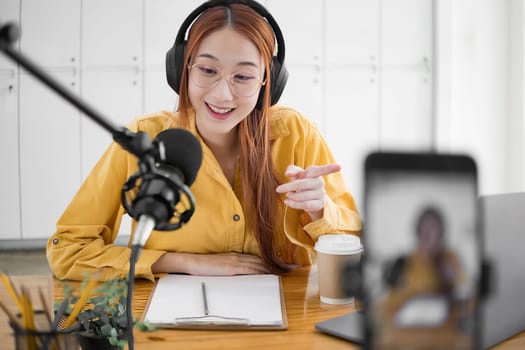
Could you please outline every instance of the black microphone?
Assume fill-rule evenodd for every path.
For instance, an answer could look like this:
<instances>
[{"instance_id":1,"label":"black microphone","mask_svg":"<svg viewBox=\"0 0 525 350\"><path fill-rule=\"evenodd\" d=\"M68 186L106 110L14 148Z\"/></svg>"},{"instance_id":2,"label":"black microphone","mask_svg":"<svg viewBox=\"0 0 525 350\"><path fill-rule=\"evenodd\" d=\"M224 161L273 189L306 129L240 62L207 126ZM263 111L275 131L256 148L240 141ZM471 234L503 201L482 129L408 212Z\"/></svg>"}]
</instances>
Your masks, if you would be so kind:
<instances>
[{"instance_id":1,"label":"black microphone","mask_svg":"<svg viewBox=\"0 0 525 350\"><path fill-rule=\"evenodd\" d=\"M138 221L132 240L132 248L130 260L129 284L133 287L134 279L135 264L153 229L164 231L174 230L180 227L190 219L193 214L195 207L194 199L189 187L194 181L202 161L202 147L196 137L188 131L183 129L168 129L159 133L153 141L151 151L143 155L139 164L139 171L128 179L121 192L123 204L129 215ZM132 292L133 288L128 286L127 307L128 347L133 350L133 341ZM182 194L186 196L186 203L190 207L181 213L175 213ZM132 201L128 200L126 194L138 187L138 193ZM173 217L176 222L171 222Z\"/></svg>"},{"instance_id":2,"label":"black microphone","mask_svg":"<svg viewBox=\"0 0 525 350\"><path fill-rule=\"evenodd\" d=\"M133 241L143 247L152 229L163 231L174 230L188 221L194 212L194 199L189 187L194 181L202 161L202 149L200 143L195 136L185 129L168 129L159 133L153 142L154 156L151 161L155 163L145 169L140 169L136 174L132 175L122 189L123 203L129 215L139 222ZM190 208L181 213L175 213L175 208L181 199L181 194L185 195ZM137 187L136 196L130 201L127 194ZM171 218L175 218L175 222L171 222Z\"/></svg>"},{"instance_id":3,"label":"black microphone","mask_svg":"<svg viewBox=\"0 0 525 350\"><path fill-rule=\"evenodd\" d=\"M191 186L195 179L202 161L202 149L200 143L194 135L187 130L178 128L180 129L168 129L159 133L153 141L154 145L163 145L163 150L159 151L158 160L162 162L162 158L166 159L163 163L167 166L177 173L177 174L187 186ZM163 156L161 152L165 153Z\"/></svg>"}]
</instances>

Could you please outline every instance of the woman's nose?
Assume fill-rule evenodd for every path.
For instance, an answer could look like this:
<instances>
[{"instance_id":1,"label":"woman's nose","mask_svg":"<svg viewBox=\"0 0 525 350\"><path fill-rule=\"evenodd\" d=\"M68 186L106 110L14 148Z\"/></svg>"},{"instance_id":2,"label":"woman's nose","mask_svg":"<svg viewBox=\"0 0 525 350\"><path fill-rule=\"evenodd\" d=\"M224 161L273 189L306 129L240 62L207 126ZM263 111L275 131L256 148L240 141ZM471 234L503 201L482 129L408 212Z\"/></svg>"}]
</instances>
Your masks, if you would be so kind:
<instances>
[{"instance_id":1,"label":"woman's nose","mask_svg":"<svg viewBox=\"0 0 525 350\"><path fill-rule=\"evenodd\" d=\"M226 77L222 77L216 84L213 88L213 93L220 97L221 99L225 100L229 100L233 99L234 95L232 88L227 78Z\"/></svg>"}]
</instances>

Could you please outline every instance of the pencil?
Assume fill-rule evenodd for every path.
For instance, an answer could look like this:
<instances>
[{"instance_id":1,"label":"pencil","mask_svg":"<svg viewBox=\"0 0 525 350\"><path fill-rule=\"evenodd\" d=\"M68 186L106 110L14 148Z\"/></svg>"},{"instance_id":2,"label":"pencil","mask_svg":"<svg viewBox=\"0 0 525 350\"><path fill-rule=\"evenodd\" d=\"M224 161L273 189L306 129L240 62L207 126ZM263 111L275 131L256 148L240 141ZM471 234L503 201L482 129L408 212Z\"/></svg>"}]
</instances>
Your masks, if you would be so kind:
<instances>
[{"instance_id":1,"label":"pencil","mask_svg":"<svg viewBox=\"0 0 525 350\"><path fill-rule=\"evenodd\" d=\"M0 307L8 317L9 321L11 322L19 328L20 328L21 330L22 326L19 321L11 312L6 306L2 300L0 300Z\"/></svg>"},{"instance_id":2,"label":"pencil","mask_svg":"<svg viewBox=\"0 0 525 350\"><path fill-rule=\"evenodd\" d=\"M22 303L21 305L20 297L16 291L13 284L9 278L5 273L2 273L0 277L8 293L15 303L20 313L22 310Z\"/></svg>"},{"instance_id":3,"label":"pencil","mask_svg":"<svg viewBox=\"0 0 525 350\"><path fill-rule=\"evenodd\" d=\"M52 350L61 349L58 338L58 334L51 334L55 331L52 327L53 320L52 319L52 313L50 309L42 288L39 287L38 290L39 295L48 325L49 329L49 336L46 338L44 338L42 348L47 349L49 348L49 344L52 340L53 343L51 347Z\"/></svg>"},{"instance_id":4,"label":"pencil","mask_svg":"<svg viewBox=\"0 0 525 350\"><path fill-rule=\"evenodd\" d=\"M48 320L49 325L51 325L52 321L52 313L50 309L45 296L43 292L42 288L39 287L38 290L40 301L42 304L42 305L47 322Z\"/></svg>"},{"instance_id":5,"label":"pencil","mask_svg":"<svg viewBox=\"0 0 525 350\"><path fill-rule=\"evenodd\" d=\"M26 349L32 350L38 348L35 336L34 334L31 334L31 331L35 331L34 318L34 312L29 294L27 290L22 286L21 295L21 302L23 311L22 318L24 330L29 333L24 336L25 338Z\"/></svg>"},{"instance_id":6,"label":"pencil","mask_svg":"<svg viewBox=\"0 0 525 350\"><path fill-rule=\"evenodd\" d=\"M204 313L207 317L209 315L209 311L207 297L205 282L202 282L201 285L202 294L203 298L204 309Z\"/></svg>"},{"instance_id":7,"label":"pencil","mask_svg":"<svg viewBox=\"0 0 525 350\"><path fill-rule=\"evenodd\" d=\"M99 275L94 273L91 277L86 287L82 293L79 299L76 303L71 313L66 320L64 324L63 328L67 328L73 325L78 315L87 302L92 290L93 290L97 283L96 275Z\"/></svg>"},{"instance_id":8,"label":"pencil","mask_svg":"<svg viewBox=\"0 0 525 350\"><path fill-rule=\"evenodd\" d=\"M33 331L36 329L34 319L34 311L32 302L28 290L23 286L22 285L21 293L23 301L23 304L25 308L25 312L27 316L26 318L27 322L27 327L25 328Z\"/></svg>"}]
</instances>

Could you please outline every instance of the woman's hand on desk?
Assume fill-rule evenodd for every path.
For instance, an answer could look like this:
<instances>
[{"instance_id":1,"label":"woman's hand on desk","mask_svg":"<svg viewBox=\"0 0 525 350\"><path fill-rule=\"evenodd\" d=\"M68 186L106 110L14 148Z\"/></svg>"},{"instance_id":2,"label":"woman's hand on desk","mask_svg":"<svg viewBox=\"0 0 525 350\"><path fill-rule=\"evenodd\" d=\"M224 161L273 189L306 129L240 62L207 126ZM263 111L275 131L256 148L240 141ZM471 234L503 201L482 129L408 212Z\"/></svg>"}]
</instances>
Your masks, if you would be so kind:
<instances>
[{"instance_id":1,"label":"woman's hand on desk","mask_svg":"<svg viewBox=\"0 0 525 350\"><path fill-rule=\"evenodd\" d=\"M152 266L152 273L185 273L195 275L206 275L210 276L229 275L252 274L271 273L266 265L260 257L252 255L235 253L205 254L180 253L174 252L167 252L156 261Z\"/></svg>"}]
</instances>

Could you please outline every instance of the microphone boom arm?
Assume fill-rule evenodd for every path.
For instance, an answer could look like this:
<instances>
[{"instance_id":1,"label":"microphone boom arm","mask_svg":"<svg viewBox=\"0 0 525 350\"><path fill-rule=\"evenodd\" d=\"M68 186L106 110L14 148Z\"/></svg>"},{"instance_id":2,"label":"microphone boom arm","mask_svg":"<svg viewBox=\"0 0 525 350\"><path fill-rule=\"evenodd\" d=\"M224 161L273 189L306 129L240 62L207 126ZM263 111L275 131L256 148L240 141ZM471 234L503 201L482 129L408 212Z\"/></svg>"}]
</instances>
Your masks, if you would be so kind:
<instances>
[{"instance_id":1,"label":"microphone boom arm","mask_svg":"<svg viewBox=\"0 0 525 350\"><path fill-rule=\"evenodd\" d=\"M164 146L150 142L149 135L144 132L134 132L124 127L117 127L101 114L63 86L21 53L14 50L12 46L19 36L19 31L17 26L11 23L0 24L0 50L16 63L24 68L39 80L90 118L99 125L112 134L113 140L129 152L138 158L140 176L150 175L161 179L167 183L174 193L178 193L178 190L186 195L190 202L190 208L182 213L178 223L160 223L163 229L176 229L189 220L194 210L194 198L188 187L182 183L163 175L156 169L155 160L160 155L161 161L165 161ZM135 263L149 235L156 224L154 218L147 214L137 218L139 232L135 232L138 236L131 248L126 311L127 315L128 341L128 350L133 350L134 346L132 306L132 298L135 275ZM123 204L131 215L129 209L133 209L132 205L127 203L124 198L125 188L123 188ZM155 146L159 147L158 151Z\"/></svg>"},{"instance_id":2,"label":"microphone boom arm","mask_svg":"<svg viewBox=\"0 0 525 350\"><path fill-rule=\"evenodd\" d=\"M135 133L124 127L118 127L92 107L87 104L44 71L28 58L21 53L14 50L12 46L19 36L19 31L17 26L12 23L0 25L0 50L13 61L21 66L43 83L82 112L99 125L112 134L113 140L123 147L124 149L133 154L140 159L145 155L153 151L148 134L141 132Z\"/></svg>"}]
</instances>

